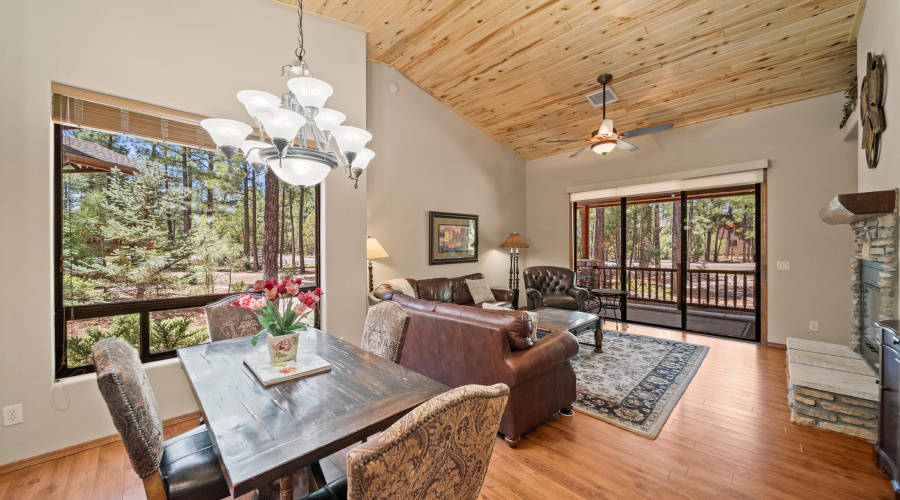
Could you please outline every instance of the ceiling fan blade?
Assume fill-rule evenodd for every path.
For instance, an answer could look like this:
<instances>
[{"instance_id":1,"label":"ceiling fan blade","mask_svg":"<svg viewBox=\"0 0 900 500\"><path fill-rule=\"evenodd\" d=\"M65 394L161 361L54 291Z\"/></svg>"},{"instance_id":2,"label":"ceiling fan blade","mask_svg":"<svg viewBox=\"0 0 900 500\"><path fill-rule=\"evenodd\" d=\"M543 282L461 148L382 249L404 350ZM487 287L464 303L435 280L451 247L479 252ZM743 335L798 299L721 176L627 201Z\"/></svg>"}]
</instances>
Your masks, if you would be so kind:
<instances>
[{"instance_id":1,"label":"ceiling fan blade","mask_svg":"<svg viewBox=\"0 0 900 500\"><path fill-rule=\"evenodd\" d=\"M670 129L675 126L672 124L667 124L658 126L643 128L625 132L619 135L623 138L628 138L657 132Z\"/></svg>"},{"instance_id":2,"label":"ceiling fan blade","mask_svg":"<svg viewBox=\"0 0 900 500\"><path fill-rule=\"evenodd\" d=\"M584 142L588 142L591 140L589 139L580 139L578 140L562 140L544 141L547 143L567 143Z\"/></svg>"},{"instance_id":3,"label":"ceiling fan blade","mask_svg":"<svg viewBox=\"0 0 900 500\"><path fill-rule=\"evenodd\" d=\"M617 140L616 143L616 148L621 149L628 151L635 151L639 149L638 147L634 146L634 145L622 140Z\"/></svg>"},{"instance_id":4,"label":"ceiling fan blade","mask_svg":"<svg viewBox=\"0 0 900 500\"><path fill-rule=\"evenodd\" d=\"M571 155L570 154L570 158L571 158L575 157L591 148L592 146L593 145L589 145L582 149Z\"/></svg>"}]
</instances>

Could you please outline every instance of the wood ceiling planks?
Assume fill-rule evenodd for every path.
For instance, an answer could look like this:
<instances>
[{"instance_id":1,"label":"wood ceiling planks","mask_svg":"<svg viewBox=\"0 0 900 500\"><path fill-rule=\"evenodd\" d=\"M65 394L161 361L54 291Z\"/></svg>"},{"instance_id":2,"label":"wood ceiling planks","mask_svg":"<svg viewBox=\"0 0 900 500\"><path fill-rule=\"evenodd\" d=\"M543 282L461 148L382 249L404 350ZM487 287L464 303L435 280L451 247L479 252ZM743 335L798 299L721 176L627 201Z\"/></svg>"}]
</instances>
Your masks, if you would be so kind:
<instances>
[{"instance_id":1,"label":"wood ceiling planks","mask_svg":"<svg viewBox=\"0 0 900 500\"><path fill-rule=\"evenodd\" d=\"M584 95L601 89L595 78L604 71L615 75L611 85L621 100L607 107L619 131L674 122L676 127L844 90L855 77L855 31L865 0L375 0L305 0L304 9L367 29L368 58L395 67L405 76L526 159L578 150L579 144L546 144L544 140L587 138L599 125L601 111L589 103ZM279 0L295 6L297 1Z\"/></svg>"}]
</instances>

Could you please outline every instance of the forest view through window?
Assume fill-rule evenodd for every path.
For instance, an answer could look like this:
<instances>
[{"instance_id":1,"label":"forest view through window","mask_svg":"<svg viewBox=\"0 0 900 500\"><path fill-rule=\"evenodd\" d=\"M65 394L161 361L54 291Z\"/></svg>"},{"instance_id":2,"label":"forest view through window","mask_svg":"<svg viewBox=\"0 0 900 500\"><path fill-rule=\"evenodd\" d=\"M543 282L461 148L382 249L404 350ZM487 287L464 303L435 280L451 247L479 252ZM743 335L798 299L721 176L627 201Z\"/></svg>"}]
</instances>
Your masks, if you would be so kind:
<instances>
[{"instance_id":1,"label":"forest view through window","mask_svg":"<svg viewBox=\"0 0 900 500\"><path fill-rule=\"evenodd\" d=\"M257 281L274 273L302 278L305 285L314 286L318 280L317 187L300 188L279 182L273 174L258 175L245 163L236 160L231 167L220 152L87 129L58 126L57 154L60 201L58 217L59 241L61 318L57 320L58 366L62 376L91 363L91 348L100 339L113 336L126 340L140 352L144 361L173 355L176 348L209 341L203 306L229 294L246 291ZM267 195L278 202L266 203Z\"/></svg>"}]
</instances>

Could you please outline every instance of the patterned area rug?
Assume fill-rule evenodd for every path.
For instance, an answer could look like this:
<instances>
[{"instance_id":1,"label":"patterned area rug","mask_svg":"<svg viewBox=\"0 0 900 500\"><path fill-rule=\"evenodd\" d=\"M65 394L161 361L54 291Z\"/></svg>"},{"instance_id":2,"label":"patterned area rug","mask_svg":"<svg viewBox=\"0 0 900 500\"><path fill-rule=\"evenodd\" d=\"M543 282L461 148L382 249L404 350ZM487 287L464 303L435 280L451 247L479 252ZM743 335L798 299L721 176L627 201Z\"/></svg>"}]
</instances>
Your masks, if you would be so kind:
<instances>
[{"instance_id":1,"label":"patterned area rug","mask_svg":"<svg viewBox=\"0 0 900 500\"><path fill-rule=\"evenodd\" d=\"M655 439L683 393L700 366L709 348L705 346L669 340L604 330L603 353L593 353L593 347L581 345L577 356L572 361L577 381L577 399L574 409L643 436ZM593 342L593 332L586 332L579 335L579 342Z\"/></svg>"}]
</instances>

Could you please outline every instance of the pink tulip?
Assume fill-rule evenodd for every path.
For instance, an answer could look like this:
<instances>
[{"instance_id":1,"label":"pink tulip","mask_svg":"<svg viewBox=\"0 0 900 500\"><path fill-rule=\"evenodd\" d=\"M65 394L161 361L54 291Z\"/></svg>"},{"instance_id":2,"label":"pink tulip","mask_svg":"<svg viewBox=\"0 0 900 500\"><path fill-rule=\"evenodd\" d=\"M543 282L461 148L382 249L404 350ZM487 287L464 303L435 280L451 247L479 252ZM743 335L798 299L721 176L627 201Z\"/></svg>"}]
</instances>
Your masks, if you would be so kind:
<instances>
[{"instance_id":1,"label":"pink tulip","mask_svg":"<svg viewBox=\"0 0 900 500\"><path fill-rule=\"evenodd\" d=\"M264 290L265 286L265 281L263 280L256 280L254 284L254 290L256 291L260 291Z\"/></svg>"},{"instance_id":2,"label":"pink tulip","mask_svg":"<svg viewBox=\"0 0 900 500\"><path fill-rule=\"evenodd\" d=\"M299 291L299 285L294 282L289 282L285 285L286 291L288 294L293 295L297 294Z\"/></svg>"},{"instance_id":3,"label":"pink tulip","mask_svg":"<svg viewBox=\"0 0 900 500\"><path fill-rule=\"evenodd\" d=\"M269 288L271 289L266 289L264 292L266 298L270 300L275 300L278 296L278 289L276 288Z\"/></svg>"},{"instance_id":4,"label":"pink tulip","mask_svg":"<svg viewBox=\"0 0 900 500\"><path fill-rule=\"evenodd\" d=\"M257 299L250 299L245 307L251 310L258 310L264 307L266 303L265 299L261 298Z\"/></svg>"},{"instance_id":5,"label":"pink tulip","mask_svg":"<svg viewBox=\"0 0 900 500\"><path fill-rule=\"evenodd\" d=\"M292 311L300 317L307 315L310 310L307 305L301 302L298 302L293 306Z\"/></svg>"}]
</instances>

